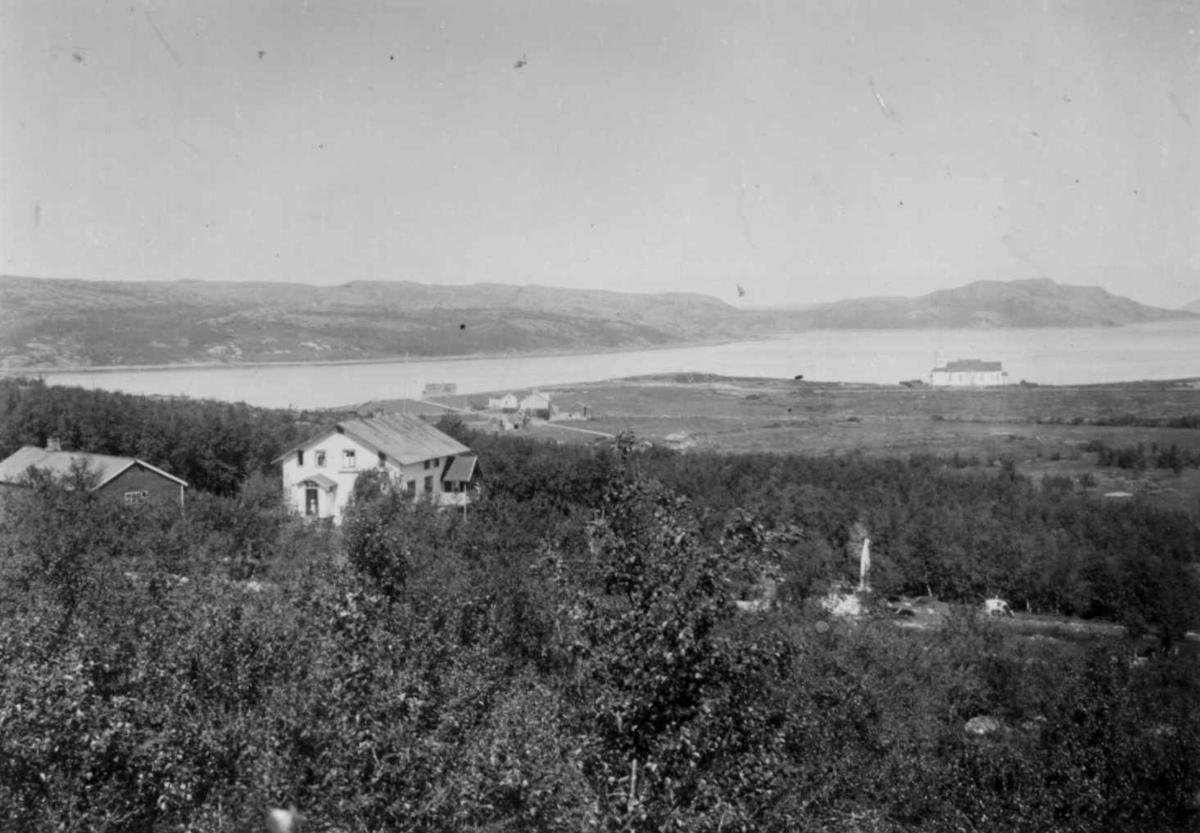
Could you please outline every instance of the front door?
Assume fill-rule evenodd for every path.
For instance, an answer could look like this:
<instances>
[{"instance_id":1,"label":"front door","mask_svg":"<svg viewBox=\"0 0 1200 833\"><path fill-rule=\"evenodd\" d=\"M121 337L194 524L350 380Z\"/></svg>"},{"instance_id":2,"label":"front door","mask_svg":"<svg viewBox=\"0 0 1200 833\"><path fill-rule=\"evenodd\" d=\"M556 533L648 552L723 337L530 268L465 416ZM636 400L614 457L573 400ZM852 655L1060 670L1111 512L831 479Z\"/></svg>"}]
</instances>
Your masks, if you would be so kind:
<instances>
[{"instance_id":1,"label":"front door","mask_svg":"<svg viewBox=\"0 0 1200 833\"><path fill-rule=\"evenodd\" d=\"M308 516L317 516L318 512L319 500L318 496L319 492L317 488L309 487L305 491L305 514Z\"/></svg>"}]
</instances>

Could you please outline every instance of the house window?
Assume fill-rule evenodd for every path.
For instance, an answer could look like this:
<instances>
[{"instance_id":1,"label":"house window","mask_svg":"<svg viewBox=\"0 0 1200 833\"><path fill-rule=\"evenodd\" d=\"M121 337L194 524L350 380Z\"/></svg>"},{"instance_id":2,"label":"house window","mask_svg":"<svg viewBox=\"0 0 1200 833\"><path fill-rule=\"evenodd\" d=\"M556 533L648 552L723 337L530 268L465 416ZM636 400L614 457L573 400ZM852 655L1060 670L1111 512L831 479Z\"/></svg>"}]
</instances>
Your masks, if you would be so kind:
<instances>
[{"instance_id":1,"label":"house window","mask_svg":"<svg viewBox=\"0 0 1200 833\"><path fill-rule=\"evenodd\" d=\"M416 492L416 481L411 479L406 483L407 492L410 497L415 496Z\"/></svg>"},{"instance_id":2,"label":"house window","mask_svg":"<svg viewBox=\"0 0 1200 833\"><path fill-rule=\"evenodd\" d=\"M326 463L326 452L322 450L315 452L316 462L317 467L325 467Z\"/></svg>"},{"instance_id":3,"label":"house window","mask_svg":"<svg viewBox=\"0 0 1200 833\"><path fill-rule=\"evenodd\" d=\"M429 460L425 460L424 463L424 469L428 470L431 466L431 461Z\"/></svg>"},{"instance_id":4,"label":"house window","mask_svg":"<svg viewBox=\"0 0 1200 833\"><path fill-rule=\"evenodd\" d=\"M145 503L148 498L148 492L144 490L138 491L126 491L123 495L123 503L126 505L140 505Z\"/></svg>"},{"instance_id":5,"label":"house window","mask_svg":"<svg viewBox=\"0 0 1200 833\"><path fill-rule=\"evenodd\" d=\"M298 466L304 466L304 450L297 450L297 462Z\"/></svg>"},{"instance_id":6,"label":"house window","mask_svg":"<svg viewBox=\"0 0 1200 833\"><path fill-rule=\"evenodd\" d=\"M345 469L356 469L356 452L352 449L343 450L343 462L342 467Z\"/></svg>"},{"instance_id":7,"label":"house window","mask_svg":"<svg viewBox=\"0 0 1200 833\"><path fill-rule=\"evenodd\" d=\"M426 476L424 479L424 491L427 493L432 493L433 489L433 476Z\"/></svg>"}]
</instances>

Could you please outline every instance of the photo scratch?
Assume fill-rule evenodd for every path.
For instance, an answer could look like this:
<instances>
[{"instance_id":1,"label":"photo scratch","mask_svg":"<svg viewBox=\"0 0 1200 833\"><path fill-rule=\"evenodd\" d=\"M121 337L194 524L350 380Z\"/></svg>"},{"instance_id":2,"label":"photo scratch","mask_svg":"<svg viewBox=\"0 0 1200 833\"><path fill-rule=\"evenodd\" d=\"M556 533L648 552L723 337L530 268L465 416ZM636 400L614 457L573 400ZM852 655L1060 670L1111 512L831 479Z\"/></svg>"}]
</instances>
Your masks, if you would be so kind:
<instances>
[{"instance_id":1,"label":"photo scratch","mask_svg":"<svg viewBox=\"0 0 1200 833\"><path fill-rule=\"evenodd\" d=\"M1193 121L1178 100L1174 93L1169 93L1168 98L1174 106L1179 116L1185 123L1189 129L1194 130L1195 128Z\"/></svg>"},{"instance_id":2,"label":"photo scratch","mask_svg":"<svg viewBox=\"0 0 1200 833\"><path fill-rule=\"evenodd\" d=\"M163 33L153 18L148 10L144 12L145 17L158 39L176 63L182 65L182 60Z\"/></svg>"},{"instance_id":3,"label":"photo scratch","mask_svg":"<svg viewBox=\"0 0 1200 833\"><path fill-rule=\"evenodd\" d=\"M868 80L870 89L883 114L890 119L899 122L899 116L889 105L877 88L873 79L869 77Z\"/></svg>"}]
</instances>

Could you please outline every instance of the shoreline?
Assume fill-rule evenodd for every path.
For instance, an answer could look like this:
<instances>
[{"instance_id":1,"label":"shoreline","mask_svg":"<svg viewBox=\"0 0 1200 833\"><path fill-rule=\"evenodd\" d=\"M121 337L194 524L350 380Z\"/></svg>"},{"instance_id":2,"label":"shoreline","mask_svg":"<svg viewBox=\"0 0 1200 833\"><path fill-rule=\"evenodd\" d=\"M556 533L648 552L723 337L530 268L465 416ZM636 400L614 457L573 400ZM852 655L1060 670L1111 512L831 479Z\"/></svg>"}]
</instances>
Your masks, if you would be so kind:
<instances>
[{"instance_id":1,"label":"shoreline","mask_svg":"<svg viewBox=\"0 0 1200 833\"><path fill-rule=\"evenodd\" d=\"M72 374L101 374L167 372L215 370L247 370L267 368L362 366L386 364L419 364L442 362L613 355L625 353L652 352L722 346L731 344L782 340L814 333L825 333L844 338L866 333L881 332L876 329L836 328L838 329L786 330L749 333L743 336L688 340L667 344L532 350L497 353L480 352L463 354L428 356L395 355L366 358L322 359L289 358L280 360L173 362L154 364L90 365L0 367L0 377L30 377ZM1086 385L1127 384L1132 381L1154 382L1195 379L1200 377L1185 376L1168 379L1143 378L1110 382L1093 382L1073 383ZM1033 333L1057 330L1077 330L1090 332L1098 328L1082 326L1061 328L1041 327L1002 328ZM947 330L939 329L930 331L943 335L948 332L986 332L973 328ZM1167 322L1143 322L1122 326L1134 329L1144 323L1151 326L1179 323L1172 320ZM913 332L911 328L901 328L887 332ZM1053 386L1049 383L1038 383L1042 386Z\"/></svg>"},{"instance_id":2,"label":"shoreline","mask_svg":"<svg viewBox=\"0 0 1200 833\"><path fill-rule=\"evenodd\" d=\"M14 377L62 374L111 374L129 372L149 372L227 369L238 370L283 367L329 367L386 364L419 364L436 362L492 360L565 357L659 351L721 346L734 343L770 340L781 338L787 334L761 334L738 338L706 339L665 345L559 350L461 354L441 356L398 356L356 359L322 360L318 359L238 362L221 361L186 363L115 365L37 366L14 368L0 368L0 374Z\"/></svg>"}]
</instances>

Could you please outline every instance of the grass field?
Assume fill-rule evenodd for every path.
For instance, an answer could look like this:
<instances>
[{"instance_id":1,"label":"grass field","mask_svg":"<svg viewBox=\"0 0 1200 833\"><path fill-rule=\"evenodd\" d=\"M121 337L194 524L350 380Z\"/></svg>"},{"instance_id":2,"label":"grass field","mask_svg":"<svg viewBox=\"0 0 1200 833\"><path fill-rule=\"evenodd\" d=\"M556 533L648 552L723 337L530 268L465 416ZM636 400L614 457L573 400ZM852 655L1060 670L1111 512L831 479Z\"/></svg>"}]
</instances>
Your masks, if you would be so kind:
<instances>
[{"instance_id":1,"label":"grass field","mask_svg":"<svg viewBox=\"0 0 1200 833\"><path fill-rule=\"evenodd\" d=\"M564 424L569 427L612 434L631 429L638 437L679 448L747 452L826 454L858 453L885 456L927 454L960 458L964 464L993 468L1008 461L1038 481L1044 476L1072 478L1077 489L1099 496L1119 491L1200 517L1200 470L1097 468L1095 453L1084 450L1088 443L1099 441L1113 448L1141 444L1148 449L1174 446L1200 455L1200 429L1164 427L1167 420L1200 415L1200 389L1187 383L1162 382L1072 387L1019 387L961 390L806 382L789 380L674 374L547 388L554 397L589 404L594 418ZM537 425L528 433L562 442L595 442L596 435Z\"/></svg>"}]
</instances>

